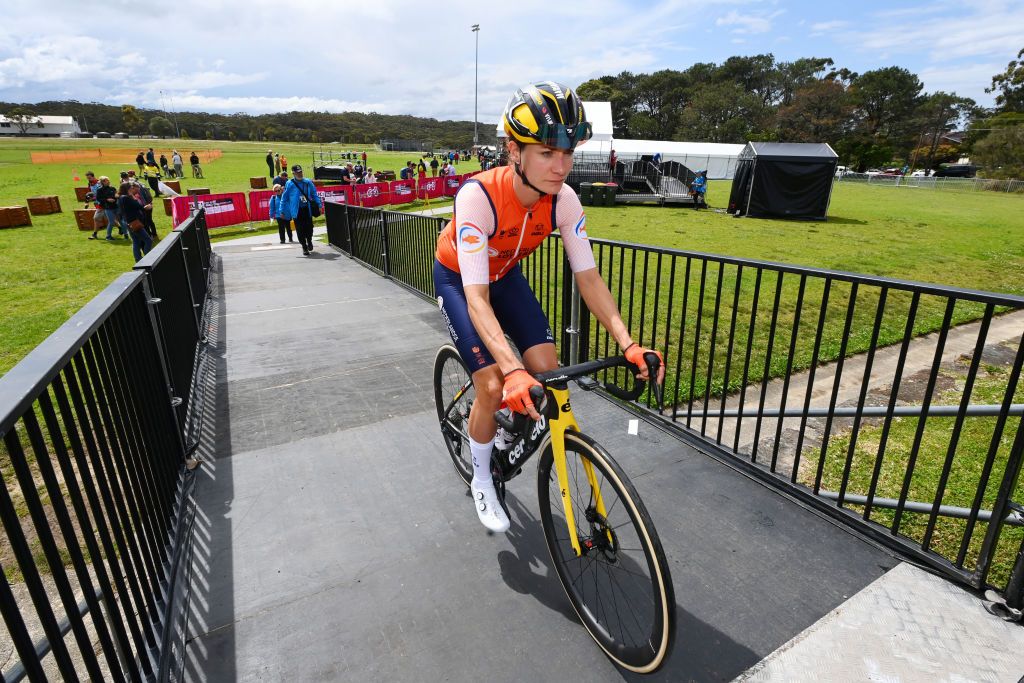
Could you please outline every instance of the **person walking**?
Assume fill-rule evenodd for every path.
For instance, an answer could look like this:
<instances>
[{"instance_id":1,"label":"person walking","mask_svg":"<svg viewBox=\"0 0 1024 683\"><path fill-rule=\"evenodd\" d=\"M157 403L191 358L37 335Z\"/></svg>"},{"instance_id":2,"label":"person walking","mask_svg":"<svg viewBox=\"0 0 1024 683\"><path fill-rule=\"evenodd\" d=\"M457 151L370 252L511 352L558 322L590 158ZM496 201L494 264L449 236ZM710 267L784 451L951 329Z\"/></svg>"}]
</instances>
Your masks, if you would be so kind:
<instances>
[{"instance_id":1,"label":"person walking","mask_svg":"<svg viewBox=\"0 0 1024 683\"><path fill-rule=\"evenodd\" d=\"M282 168L281 164L281 160L279 154L275 153L274 158L274 169L277 174L280 174Z\"/></svg>"},{"instance_id":2,"label":"person walking","mask_svg":"<svg viewBox=\"0 0 1024 683\"><path fill-rule=\"evenodd\" d=\"M146 230L155 241L159 240L155 223L153 218L152 195L150 189L140 182L138 178L134 175L134 171L128 171L128 182L133 186L138 187L140 197L145 209L143 220Z\"/></svg>"},{"instance_id":3,"label":"person walking","mask_svg":"<svg viewBox=\"0 0 1024 683\"><path fill-rule=\"evenodd\" d=\"M124 228L118 222L117 214L118 210L118 202L117 189L111 185L109 178L106 176L100 176L100 185L96 193L96 201L100 208L104 213L107 223L107 229L106 240L113 241L112 232L114 225L118 224L120 234L124 234Z\"/></svg>"},{"instance_id":4,"label":"person walking","mask_svg":"<svg viewBox=\"0 0 1024 683\"><path fill-rule=\"evenodd\" d=\"M282 153L280 156L280 167L282 171L287 170L287 161L286 156Z\"/></svg>"},{"instance_id":5,"label":"person walking","mask_svg":"<svg viewBox=\"0 0 1024 683\"><path fill-rule=\"evenodd\" d=\"M151 146L148 150L145 156L145 160L147 164L156 165L156 160L154 150Z\"/></svg>"},{"instance_id":6,"label":"person walking","mask_svg":"<svg viewBox=\"0 0 1024 683\"><path fill-rule=\"evenodd\" d=\"M203 173L200 164L200 159L195 151L193 151L190 156L190 162L192 169L193 178L197 178L199 179L203 178Z\"/></svg>"},{"instance_id":7,"label":"person walking","mask_svg":"<svg viewBox=\"0 0 1024 683\"><path fill-rule=\"evenodd\" d=\"M313 182L303 177L303 168L297 164L292 167L293 179L288 182L282 193L280 203L280 216L286 220L294 219L299 240L303 247L303 255L310 255L314 250L312 241L314 212L317 217L322 213L323 207Z\"/></svg>"},{"instance_id":8,"label":"person walking","mask_svg":"<svg viewBox=\"0 0 1024 683\"><path fill-rule=\"evenodd\" d=\"M183 161L181 156L177 150L172 150L172 157L171 161L177 178L183 178Z\"/></svg>"},{"instance_id":9,"label":"person walking","mask_svg":"<svg viewBox=\"0 0 1024 683\"><path fill-rule=\"evenodd\" d=\"M266 161L268 168L268 176L273 178L275 173L275 168L274 155L272 151L268 149L268 152L266 156ZM278 165L278 170L280 168Z\"/></svg>"},{"instance_id":10,"label":"person walking","mask_svg":"<svg viewBox=\"0 0 1024 683\"><path fill-rule=\"evenodd\" d=\"M105 214L102 207L96 197L101 184L92 171L87 171L85 176L89 191L86 196L87 200L91 201L94 211L93 219L94 225L94 229L89 239L97 240L97 232L104 226L100 226L99 222L101 218L105 221ZM89 208L87 203L85 208Z\"/></svg>"},{"instance_id":11,"label":"person walking","mask_svg":"<svg viewBox=\"0 0 1024 683\"><path fill-rule=\"evenodd\" d=\"M145 159L144 152L140 150L140 151L136 157L135 161L138 168L138 172L141 174L143 171L145 164Z\"/></svg>"},{"instance_id":12,"label":"person walking","mask_svg":"<svg viewBox=\"0 0 1024 683\"><path fill-rule=\"evenodd\" d=\"M430 162L431 174L434 177L438 176L439 163L436 157L432 157Z\"/></svg>"},{"instance_id":13,"label":"person walking","mask_svg":"<svg viewBox=\"0 0 1024 683\"><path fill-rule=\"evenodd\" d=\"M160 167L162 171L164 176L173 177L171 172L168 166L168 162L167 158L165 154L160 154Z\"/></svg>"},{"instance_id":14,"label":"person walking","mask_svg":"<svg viewBox=\"0 0 1024 683\"><path fill-rule=\"evenodd\" d=\"M161 175L159 170L155 163L148 163L144 170L144 177L153 192L154 196L162 196L159 187L159 182Z\"/></svg>"},{"instance_id":15,"label":"person walking","mask_svg":"<svg viewBox=\"0 0 1024 683\"><path fill-rule=\"evenodd\" d=\"M285 220L281 215L280 209L281 197L284 187L280 184L274 184L273 189L274 195L271 197L269 205L269 216L271 220L276 220L278 224L280 240L281 245L285 243L285 236L287 233L288 243L294 243L293 234L290 220Z\"/></svg>"},{"instance_id":16,"label":"person walking","mask_svg":"<svg viewBox=\"0 0 1024 683\"><path fill-rule=\"evenodd\" d=\"M282 170L279 175L275 177L271 183L272 187L276 185L280 185L283 189L286 185L289 179L287 170Z\"/></svg>"},{"instance_id":17,"label":"person walking","mask_svg":"<svg viewBox=\"0 0 1024 683\"><path fill-rule=\"evenodd\" d=\"M706 171L699 171L691 184L690 193L693 199L693 208L699 211L699 204L704 203L706 208L705 198L707 190Z\"/></svg>"},{"instance_id":18,"label":"person walking","mask_svg":"<svg viewBox=\"0 0 1024 683\"><path fill-rule=\"evenodd\" d=\"M140 195L140 187L125 181L120 187L118 201L121 212L128 227L131 236L135 261L137 262L147 253L151 250L153 243L152 237L145 227L145 214L146 208ZM148 209L152 210L152 205L149 205Z\"/></svg>"}]
</instances>

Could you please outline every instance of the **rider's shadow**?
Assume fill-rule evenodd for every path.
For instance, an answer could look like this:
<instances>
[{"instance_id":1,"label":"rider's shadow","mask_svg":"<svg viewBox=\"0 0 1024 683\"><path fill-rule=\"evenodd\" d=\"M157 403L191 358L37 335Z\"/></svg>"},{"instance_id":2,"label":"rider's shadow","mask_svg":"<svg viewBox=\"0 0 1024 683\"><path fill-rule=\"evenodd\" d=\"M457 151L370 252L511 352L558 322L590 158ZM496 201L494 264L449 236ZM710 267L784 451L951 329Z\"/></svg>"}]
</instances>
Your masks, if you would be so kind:
<instances>
[{"instance_id":1,"label":"rider's shadow","mask_svg":"<svg viewBox=\"0 0 1024 683\"><path fill-rule=\"evenodd\" d=\"M544 538L543 525L518 498L508 491L505 500L510 512L510 528L505 536L516 551L503 550L497 556L502 578L511 589L519 593L532 595L543 605L577 624L581 623L570 603L550 561L550 557Z\"/></svg>"}]
</instances>

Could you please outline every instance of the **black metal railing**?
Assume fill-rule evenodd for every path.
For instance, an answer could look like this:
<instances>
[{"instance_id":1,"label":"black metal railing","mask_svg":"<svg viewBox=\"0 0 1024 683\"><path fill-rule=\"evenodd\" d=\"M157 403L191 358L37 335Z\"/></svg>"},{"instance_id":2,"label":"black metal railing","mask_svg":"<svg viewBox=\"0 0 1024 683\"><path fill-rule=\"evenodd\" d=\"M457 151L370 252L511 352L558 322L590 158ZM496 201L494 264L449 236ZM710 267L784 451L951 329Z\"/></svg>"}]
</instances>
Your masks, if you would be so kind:
<instances>
[{"instance_id":1,"label":"black metal railing","mask_svg":"<svg viewBox=\"0 0 1024 683\"><path fill-rule=\"evenodd\" d=\"M191 506L185 462L188 448L175 398L188 395L197 340L195 309L182 244L193 239L208 246L200 260L209 267L208 242L201 212L164 240L132 271L119 277L0 379L0 479L0 518L5 542L0 547L0 610L19 660L2 671L2 680L140 680L165 678L172 668L170 640L183 614L178 571L189 545L185 527Z\"/></svg>"},{"instance_id":2,"label":"black metal railing","mask_svg":"<svg viewBox=\"0 0 1024 683\"><path fill-rule=\"evenodd\" d=\"M596 239L591 241L597 265L635 339L664 353L667 369L664 405L654 406L649 394L636 407L693 444L955 580L972 587L995 586L1006 592L1007 603L1020 609L1024 576L1024 535L1020 473L1024 451L1024 383L1019 382L1024 356L1024 297ZM563 364L617 352L616 347L576 295L557 234L523 262L523 270L558 336ZM429 272L432 253L391 250L387 266ZM431 299L434 289L408 284ZM363 225L377 225L370 214L362 213Z\"/></svg>"}]
</instances>

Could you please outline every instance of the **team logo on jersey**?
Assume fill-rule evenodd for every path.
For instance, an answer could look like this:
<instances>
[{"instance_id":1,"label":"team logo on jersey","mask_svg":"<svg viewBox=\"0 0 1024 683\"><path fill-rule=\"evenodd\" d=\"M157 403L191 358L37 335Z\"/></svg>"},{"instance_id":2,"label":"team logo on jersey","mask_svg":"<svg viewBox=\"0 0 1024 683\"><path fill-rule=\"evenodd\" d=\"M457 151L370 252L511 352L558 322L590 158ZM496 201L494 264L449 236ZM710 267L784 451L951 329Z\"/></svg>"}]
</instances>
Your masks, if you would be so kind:
<instances>
[{"instance_id":1,"label":"team logo on jersey","mask_svg":"<svg viewBox=\"0 0 1024 683\"><path fill-rule=\"evenodd\" d=\"M582 215L577 223L574 228L575 234L582 239L588 239L588 235L586 231L585 224L585 215Z\"/></svg>"},{"instance_id":2,"label":"team logo on jersey","mask_svg":"<svg viewBox=\"0 0 1024 683\"><path fill-rule=\"evenodd\" d=\"M488 247L488 253L489 257L494 258L498 257L499 253L497 249L493 247Z\"/></svg>"},{"instance_id":3,"label":"team logo on jersey","mask_svg":"<svg viewBox=\"0 0 1024 683\"><path fill-rule=\"evenodd\" d=\"M458 233L459 244L462 252L468 254L475 254L482 250L486 244L486 240L483 232L479 227L472 223L467 222L460 227Z\"/></svg>"}]
</instances>

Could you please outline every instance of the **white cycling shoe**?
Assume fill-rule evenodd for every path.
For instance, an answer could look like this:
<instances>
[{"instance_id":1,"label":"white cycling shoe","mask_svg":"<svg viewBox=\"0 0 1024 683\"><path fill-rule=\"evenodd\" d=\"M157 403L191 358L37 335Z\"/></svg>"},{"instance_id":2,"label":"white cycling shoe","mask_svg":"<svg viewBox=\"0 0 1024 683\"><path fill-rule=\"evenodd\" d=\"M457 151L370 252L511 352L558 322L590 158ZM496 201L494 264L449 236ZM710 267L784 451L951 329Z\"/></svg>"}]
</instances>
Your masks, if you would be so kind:
<instances>
[{"instance_id":1,"label":"white cycling shoe","mask_svg":"<svg viewBox=\"0 0 1024 683\"><path fill-rule=\"evenodd\" d=\"M471 485L471 491L474 501L474 505L481 523L489 530L496 533L506 533L510 527L510 522L504 510L501 506L496 492L493 486L484 486L478 487L475 479Z\"/></svg>"}]
</instances>

